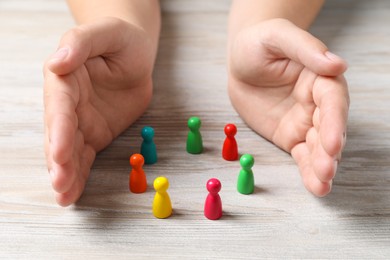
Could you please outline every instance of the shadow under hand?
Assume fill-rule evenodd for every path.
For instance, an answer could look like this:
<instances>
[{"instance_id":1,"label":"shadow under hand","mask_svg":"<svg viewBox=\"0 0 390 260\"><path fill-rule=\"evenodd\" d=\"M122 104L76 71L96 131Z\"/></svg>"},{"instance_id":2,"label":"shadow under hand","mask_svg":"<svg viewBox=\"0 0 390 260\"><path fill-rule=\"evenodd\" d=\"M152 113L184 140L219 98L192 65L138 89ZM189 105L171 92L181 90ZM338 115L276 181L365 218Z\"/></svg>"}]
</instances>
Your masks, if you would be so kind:
<instances>
[{"instance_id":1,"label":"shadow under hand","mask_svg":"<svg viewBox=\"0 0 390 260\"><path fill-rule=\"evenodd\" d=\"M377 134L369 129L374 129L378 130L384 127L380 125L374 126L372 122L364 124L359 122L354 122L350 124L350 130L348 133L348 139L339 168L338 173L334 179L332 192L327 197L320 199L326 206L336 208L341 215L345 217L364 217L389 218L390 198L390 150L389 145L380 138Z\"/></svg>"}]
</instances>

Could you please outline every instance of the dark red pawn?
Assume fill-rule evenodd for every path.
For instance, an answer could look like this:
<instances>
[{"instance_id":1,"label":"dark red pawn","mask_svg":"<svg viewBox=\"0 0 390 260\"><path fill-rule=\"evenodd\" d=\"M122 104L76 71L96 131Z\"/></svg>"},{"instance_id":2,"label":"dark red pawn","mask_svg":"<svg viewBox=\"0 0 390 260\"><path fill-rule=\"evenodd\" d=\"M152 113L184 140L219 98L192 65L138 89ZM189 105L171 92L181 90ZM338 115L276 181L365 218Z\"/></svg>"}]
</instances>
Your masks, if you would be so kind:
<instances>
[{"instance_id":1,"label":"dark red pawn","mask_svg":"<svg viewBox=\"0 0 390 260\"><path fill-rule=\"evenodd\" d=\"M223 146L222 152L222 156L225 160L232 161L238 160L239 155L238 154L238 148L237 143L235 137L237 130L236 126L233 124L227 124L224 129L226 136Z\"/></svg>"},{"instance_id":2,"label":"dark red pawn","mask_svg":"<svg viewBox=\"0 0 390 260\"><path fill-rule=\"evenodd\" d=\"M205 217L211 220L217 220L222 217L222 202L220 197L218 193L221 189L221 184L219 180L215 178L213 178L208 180L206 187L209 192L209 193L206 199L204 209L204 213Z\"/></svg>"}]
</instances>

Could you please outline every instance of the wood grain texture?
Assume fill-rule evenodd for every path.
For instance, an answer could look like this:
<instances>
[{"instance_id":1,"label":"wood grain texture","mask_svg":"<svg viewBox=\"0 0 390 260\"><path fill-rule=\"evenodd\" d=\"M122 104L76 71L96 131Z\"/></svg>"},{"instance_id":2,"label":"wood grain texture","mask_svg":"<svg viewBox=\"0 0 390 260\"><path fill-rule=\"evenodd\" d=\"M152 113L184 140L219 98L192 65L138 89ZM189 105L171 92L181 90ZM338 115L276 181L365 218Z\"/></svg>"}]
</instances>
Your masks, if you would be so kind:
<instances>
[{"instance_id":1,"label":"wood grain texture","mask_svg":"<svg viewBox=\"0 0 390 260\"><path fill-rule=\"evenodd\" d=\"M347 144L332 193L325 198L319 199L312 196L303 188L297 168L290 156L252 132L240 119L232 108L226 93L226 70L225 66L226 24L230 1L208 1L170 0L162 1L163 22L158 59L154 73L155 93L151 107L144 115L98 156L84 194L76 205L66 208L56 206L46 170L43 147L42 63L55 50L61 34L74 25L63 0L1 0L0 5L0 148L0 258L53 259L107 258L122 259L245 259L278 258L390 259L390 67L390 2L384 0L328 1L311 30L335 52L346 58L350 66L346 76L350 85L351 107ZM139 134L145 124L155 128L159 159L158 164L145 167L150 185L156 176L164 175L168 177L171 185L169 190L175 214L167 220L155 219L151 213L151 206L154 193L150 186L147 193L137 195L128 193L129 155L138 151L141 142ZM223 139L223 127L228 122L236 123L238 130L237 139L240 153L252 153L255 159L254 171L256 186L255 194L248 196L237 194L235 185L239 169L238 163L223 161L220 156ZM207 194L205 184L210 177L218 177L222 183L223 218L218 221L207 220L203 215L203 204ZM187 118L193 115L201 116L205 153L191 156L185 152L186 124Z\"/></svg>"}]
</instances>

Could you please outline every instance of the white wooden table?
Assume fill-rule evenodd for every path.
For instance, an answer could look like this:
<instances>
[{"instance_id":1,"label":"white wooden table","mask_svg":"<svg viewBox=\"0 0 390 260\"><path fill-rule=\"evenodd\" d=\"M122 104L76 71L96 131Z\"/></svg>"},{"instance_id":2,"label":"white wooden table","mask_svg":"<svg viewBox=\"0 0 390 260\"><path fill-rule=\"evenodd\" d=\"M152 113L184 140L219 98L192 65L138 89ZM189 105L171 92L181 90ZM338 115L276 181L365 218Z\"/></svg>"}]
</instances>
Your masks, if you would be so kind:
<instances>
[{"instance_id":1,"label":"white wooden table","mask_svg":"<svg viewBox=\"0 0 390 260\"><path fill-rule=\"evenodd\" d=\"M74 24L64 2L57 0L1 0L0 5L0 258L53 259L61 258L78 259L85 258L146 259L246 259L277 258L390 259L390 2L385 0L329 1L312 28L312 32L323 40L335 52L346 58L350 65L346 76L350 85L351 105L347 145L331 194L323 199L315 198L304 189L296 166L291 157L254 133L242 122L230 105L226 90L225 48L227 15L230 1L213 1L163 0L163 26L158 57L154 75L155 93L152 105L145 115L141 118L98 156L84 194L76 205L66 208L58 207L54 200L44 160L43 143L42 63L56 49L59 37ZM169 191L174 209L173 217L164 220L154 218L151 212L151 205L154 194L151 184L147 193L136 195L128 192L129 156L138 151L141 142L139 132L145 124L155 127L159 159L156 165L145 167L150 185L157 176L163 175L169 178L171 185ZM236 123L239 131L237 137L240 153L252 153L256 161L254 168L256 187L255 193L249 196L239 195L235 187L239 166L237 162L227 162L221 159L220 151L224 136L223 127L228 122ZM216 221L207 220L203 215L203 205L206 194L205 182L212 177L218 177L222 183L223 219ZM185 152L186 121L192 114L202 118L202 133L206 149L202 155L190 155Z\"/></svg>"}]
</instances>

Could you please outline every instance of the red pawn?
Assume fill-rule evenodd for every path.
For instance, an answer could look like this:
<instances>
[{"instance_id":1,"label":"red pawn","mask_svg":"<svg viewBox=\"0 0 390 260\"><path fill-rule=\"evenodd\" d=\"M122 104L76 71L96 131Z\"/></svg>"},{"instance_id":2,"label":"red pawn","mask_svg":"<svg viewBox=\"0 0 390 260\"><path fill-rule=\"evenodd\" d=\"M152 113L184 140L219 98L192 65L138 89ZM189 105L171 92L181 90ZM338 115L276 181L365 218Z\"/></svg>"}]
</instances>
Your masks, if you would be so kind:
<instances>
[{"instance_id":1,"label":"red pawn","mask_svg":"<svg viewBox=\"0 0 390 260\"><path fill-rule=\"evenodd\" d=\"M129 182L129 188L131 192L136 193L142 193L146 191L147 187L147 181L146 176L143 169L142 168L144 164L144 157L140 154L133 154L130 158L130 164L132 167L132 169L130 173Z\"/></svg>"},{"instance_id":2,"label":"red pawn","mask_svg":"<svg viewBox=\"0 0 390 260\"><path fill-rule=\"evenodd\" d=\"M205 217L211 220L217 220L222 217L222 204L221 199L218 193L221 189L221 184L219 180L214 178L211 179L207 181L206 187L209 192L209 193L206 199L204 209L204 213Z\"/></svg>"},{"instance_id":3,"label":"red pawn","mask_svg":"<svg viewBox=\"0 0 390 260\"><path fill-rule=\"evenodd\" d=\"M230 161L234 161L238 159L238 148L237 143L235 137L237 130L236 126L233 124L227 124L224 129L225 135L226 133L226 138L223 145L222 153L222 157L226 160Z\"/></svg>"}]
</instances>

